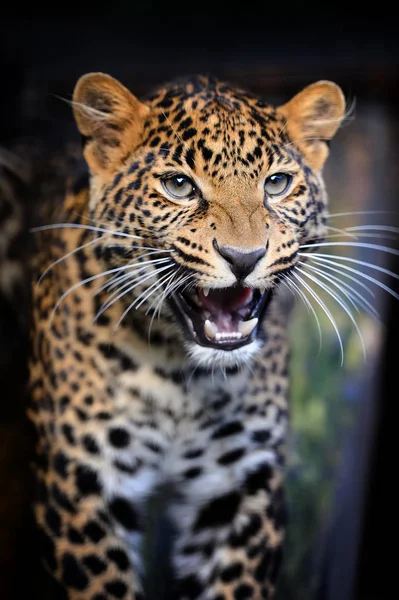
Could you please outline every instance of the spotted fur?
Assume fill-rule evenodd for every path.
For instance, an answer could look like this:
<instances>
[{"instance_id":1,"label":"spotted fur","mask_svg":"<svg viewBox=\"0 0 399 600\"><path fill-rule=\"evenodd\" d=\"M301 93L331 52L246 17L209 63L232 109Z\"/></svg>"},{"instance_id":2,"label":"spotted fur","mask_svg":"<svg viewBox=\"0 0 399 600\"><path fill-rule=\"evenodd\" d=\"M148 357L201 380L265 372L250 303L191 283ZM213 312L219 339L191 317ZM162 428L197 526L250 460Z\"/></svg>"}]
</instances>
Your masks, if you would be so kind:
<instances>
[{"instance_id":1,"label":"spotted fur","mask_svg":"<svg viewBox=\"0 0 399 600\"><path fill-rule=\"evenodd\" d=\"M157 599L245 600L273 598L281 559L285 520L283 481L287 427L287 300L277 284L296 262L299 243L323 235L327 208L321 170L328 153L326 141L333 137L345 109L341 91L330 82L315 83L279 109L248 93L202 77L165 86L142 103L110 76L91 73L78 82L73 99L74 116L84 139L84 153L89 169L90 181L73 173L61 206L55 194L45 193L45 224L65 225L37 232L33 272L32 351L30 366L31 403L28 414L37 432L35 471L37 483L35 514L40 533L39 549L48 568L72 600ZM154 314L165 287L161 286L146 298L145 293L154 282L186 281L194 289L231 288L238 279L218 248L228 247L246 253L262 247L265 251L244 280L245 286L271 293L262 323L246 344L229 349L198 343L186 320L180 318L170 296L165 296L159 316ZM122 273L114 270L136 262L149 276L102 312L109 296L101 272ZM196 197L182 201L169 198L161 183L165 173L180 173L196 183ZM271 201L264 193L265 177L280 171L292 173L291 191L283 198ZM145 270L151 256L169 257L169 261ZM139 295L145 301L126 311Z\"/></svg>"}]
</instances>

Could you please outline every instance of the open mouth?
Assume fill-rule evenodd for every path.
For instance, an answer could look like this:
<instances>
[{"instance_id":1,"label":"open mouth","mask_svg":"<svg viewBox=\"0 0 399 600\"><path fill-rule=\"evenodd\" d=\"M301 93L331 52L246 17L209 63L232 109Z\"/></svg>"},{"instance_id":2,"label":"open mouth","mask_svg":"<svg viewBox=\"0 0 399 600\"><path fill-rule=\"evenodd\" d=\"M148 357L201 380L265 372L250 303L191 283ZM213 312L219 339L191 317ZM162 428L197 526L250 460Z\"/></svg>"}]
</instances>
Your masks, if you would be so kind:
<instances>
[{"instance_id":1,"label":"open mouth","mask_svg":"<svg viewBox=\"0 0 399 600\"><path fill-rule=\"evenodd\" d=\"M237 285L232 287L220 289L196 288L189 291L177 291L170 298L171 304L177 317L182 324L187 334L194 338L197 343L202 346L226 350L232 350L248 344L256 338L258 328L266 308L271 298L272 289L262 290Z\"/></svg>"}]
</instances>

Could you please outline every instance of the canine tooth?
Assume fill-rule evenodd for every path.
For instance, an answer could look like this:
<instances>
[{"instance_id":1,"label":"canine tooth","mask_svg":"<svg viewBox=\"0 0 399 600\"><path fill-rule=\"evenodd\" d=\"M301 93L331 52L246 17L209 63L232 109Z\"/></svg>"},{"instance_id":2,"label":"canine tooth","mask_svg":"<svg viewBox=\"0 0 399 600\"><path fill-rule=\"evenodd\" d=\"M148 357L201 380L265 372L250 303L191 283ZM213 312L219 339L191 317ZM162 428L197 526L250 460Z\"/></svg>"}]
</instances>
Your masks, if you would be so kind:
<instances>
[{"instance_id":1,"label":"canine tooth","mask_svg":"<svg viewBox=\"0 0 399 600\"><path fill-rule=\"evenodd\" d=\"M205 322L204 326L204 330L207 337L211 339L218 339L218 330L216 325L209 320L207 319Z\"/></svg>"},{"instance_id":2,"label":"canine tooth","mask_svg":"<svg viewBox=\"0 0 399 600\"><path fill-rule=\"evenodd\" d=\"M259 286L259 288L258 288L261 294L264 294L266 290L266 286Z\"/></svg>"},{"instance_id":3,"label":"canine tooth","mask_svg":"<svg viewBox=\"0 0 399 600\"><path fill-rule=\"evenodd\" d=\"M206 296L207 297L209 293L210 290L209 287L203 287L202 289L204 296Z\"/></svg>"},{"instance_id":4,"label":"canine tooth","mask_svg":"<svg viewBox=\"0 0 399 600\"><path fill-rule=\"evenodd\" d=\"M256 326L258 322L258 318L254 318L247 321L242 321L238 323L238 329L240 333L244 336L248 336L254 329Z\"/></svg>"}]
</instances>

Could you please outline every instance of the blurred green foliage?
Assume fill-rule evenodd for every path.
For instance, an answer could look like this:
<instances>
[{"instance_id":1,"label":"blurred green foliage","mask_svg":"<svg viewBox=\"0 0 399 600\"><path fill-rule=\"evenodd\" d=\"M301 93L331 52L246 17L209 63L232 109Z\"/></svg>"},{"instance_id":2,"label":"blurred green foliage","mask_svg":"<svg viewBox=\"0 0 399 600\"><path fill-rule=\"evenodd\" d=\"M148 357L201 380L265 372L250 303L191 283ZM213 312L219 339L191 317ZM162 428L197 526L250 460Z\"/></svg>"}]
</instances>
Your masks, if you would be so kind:
<instances>
[{"instance_id":1,"label":"blurred green foliage","mask_svg":"<svg viewBox=\"0 0 399 600\"><path fill-rule=\"evenodd\" d=\"M319 584L320 569L316 566L323 533L328 523L340 460L343 436L350 431L356 414L356 389L361 379L361 372L364 367L364 359L358 335L345 314L338 309L333 312L344 344L344 363L341 367L341 354L336 335L326 317L318 313L322 330L322 345L321 350L318 331L312 315L307 313L303 305L298 304L292 317L290 332L292 350L290 363L291 381L291 429L288 453L288 469L286 486L289 514L289 523L285 546L285 559L279 583L278 600L312 600ZM360 316L357 320L362 328L365 317Z\"/></svg>"}]
</instances>

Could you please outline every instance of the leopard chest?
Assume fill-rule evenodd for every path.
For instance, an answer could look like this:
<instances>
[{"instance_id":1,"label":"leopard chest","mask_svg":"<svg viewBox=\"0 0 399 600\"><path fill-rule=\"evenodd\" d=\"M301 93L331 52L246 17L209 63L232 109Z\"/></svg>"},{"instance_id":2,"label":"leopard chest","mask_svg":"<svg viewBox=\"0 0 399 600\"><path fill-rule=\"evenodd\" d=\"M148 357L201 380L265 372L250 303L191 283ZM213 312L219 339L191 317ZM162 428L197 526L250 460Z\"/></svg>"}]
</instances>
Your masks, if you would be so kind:
<instances>
[{"instance_id":1,"label":"leopard chest","mask_svg":"<svg viewBox=\"0 0 399 600\"><path fill-rule=\"evenodd\" d=\"M264 478L266 484L269 469L281 469L283 458L281 446L286 426L286 412L276 403L268 402L263 394L256 394L245 377L238 376L227 382L224 377L202 378L191 381L175 381L169 377L144 368L133 373L126 371L118 377L118 390L115 394L113 416L104 428L101 464L94 465L100 482L103 496L109 500L118 533L128 543L132 559L139 569L142 562L148 531L161 526L160 521L165 520L174 531L178 545L183 546L202 522L207 527L207 506L218 499L227 506L222 521L230 519L230 511L240 499L240 490L254 477ZM132 512L121 508L130 505Z\"/></svg>"}]
</instances>

